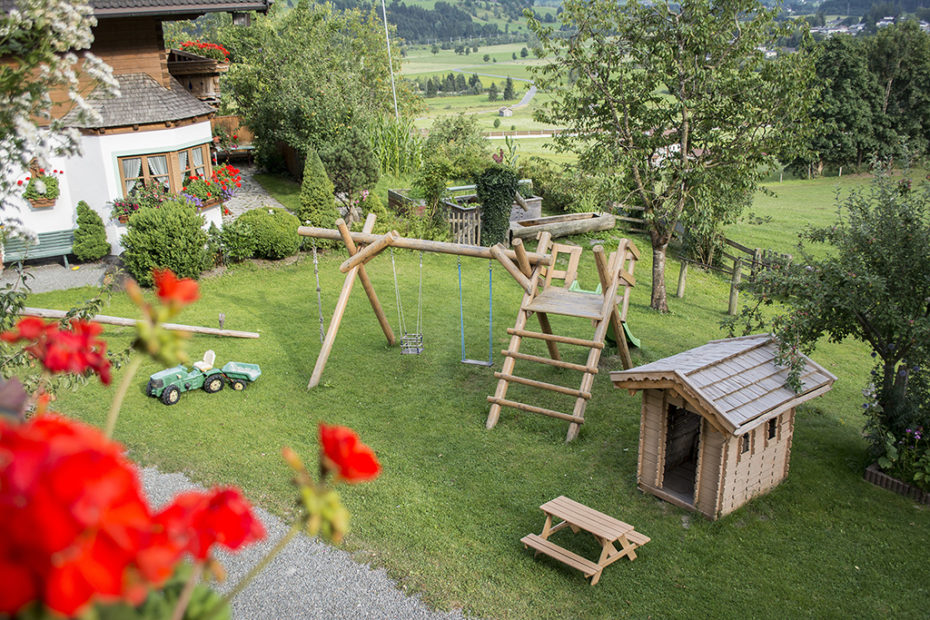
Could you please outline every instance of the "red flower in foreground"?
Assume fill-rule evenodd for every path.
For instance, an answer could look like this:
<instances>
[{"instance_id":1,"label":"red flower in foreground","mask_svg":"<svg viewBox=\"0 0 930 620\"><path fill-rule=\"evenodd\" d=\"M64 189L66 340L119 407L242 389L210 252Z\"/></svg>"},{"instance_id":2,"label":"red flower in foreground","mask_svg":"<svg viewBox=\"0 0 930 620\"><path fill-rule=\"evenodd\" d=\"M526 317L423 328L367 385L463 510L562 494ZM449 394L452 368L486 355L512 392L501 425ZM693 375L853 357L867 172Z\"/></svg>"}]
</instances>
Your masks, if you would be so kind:
<instances>
[{"instance_id":1,"label":"red flower in foreground","mask_svg":"<svg viewBox=\"0 0 930 620\"><path fill-rule=\"evenodd\" d=\"M20 425L0 420L0 584L0 613L14 614L35 599L57 613L73 616L94 600L125 600L136 605L146 592L133 569L139 547L149 538L150 516L135 470L123 456L123 448L91 427L53 415L45 415Z\"/></svg>"},{"instance_id":2,"label":"red flower in foreground","mask_svg":"<svg viewBox=\"0 0 930 620\"><path fill-rule=\"evenodd\" d=\"M347 482L359 482L375 479L382 470L372 449L360 441L356 433L347 427L337 426L329 426L321 422L319 426L319 435L323 453L321 457L321 465L326 471L336 470L339 477Z\"/></svg>"},{"instance_id":3,"label":"red flower in foreground","mask_svg":"<svg viewBox=\"0 0 930 620\"><path fill-rule=\"evenodd\" d=\"M102 327L98 324L82 320L71 320L70 329L62 329L57 322L51 321L47 324L39 317L26 317L17 322L16 329L0 333L0 339L11 344L23 340L32 342L23 349L43 364L47 370L53 373L70 373L83 374L90 370L99 375L102 384L109 385L111 378L110 363L106 355L106 342L96 338L102 331Z\"/></svg>"},{"instance_id":4,"label":"red flower in foreground","mask_svg":"<svg viewBox=\"0 0 930 620\"><path fill-rule=\"evenodd\" d=\"M194 280L188 278L178 279L174 273L168 269L153 269L153 276L157 289L157 294L161 300L177 307L181 307L189 304L197 300L199 296L198 285Z\"/></svg>"}]
</instances>

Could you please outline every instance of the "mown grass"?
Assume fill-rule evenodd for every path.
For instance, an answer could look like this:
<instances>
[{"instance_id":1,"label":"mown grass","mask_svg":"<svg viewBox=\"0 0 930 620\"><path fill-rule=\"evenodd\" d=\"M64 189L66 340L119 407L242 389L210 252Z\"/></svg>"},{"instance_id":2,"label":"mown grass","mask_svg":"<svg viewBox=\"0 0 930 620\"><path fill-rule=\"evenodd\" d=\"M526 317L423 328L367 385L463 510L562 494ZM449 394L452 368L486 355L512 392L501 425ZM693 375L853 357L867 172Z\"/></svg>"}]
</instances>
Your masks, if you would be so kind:
<instances>
[{"instance_id":1,"label":"mown grass","mask_svg":"<svg viewBox=\"0 0 930 620\"><path fill-rule=\"evenodd\" d=\"M199 482L239 484L254 501L285 517L292 509L292 492L278 451L286 443L313 460L317 421L350 425L377 451L385 470L378 480L341 491L354 516L347 546L440 609L458 607L475 616L502 618L675 617L925 617L928 592L927 549L930 544L930 510L871 486L861 479L866 460L859 410L870 361L864 347L854 342L822 346L814 357L839 377L834 389L798 412L789 479L778 488L719 521L712 523L636 490L640 399L611 387L607 371L621 367L617 355L605 354L579 439L565 445L565 422L506 409L496 429L486 431L487 395L493 393L502 358L497 353L493 370L460 364L456 257L423 255L423 328L426 350L421 356L401 356L397 347L388 347L360 286L355 287L320 388L305 390L320 346L314 267L307 254L290 264L243 264L201 282L202 299L182 313L179 322L214 326L221 311L227 327L260 332L258 341L194 337L189 344L193 357L214 348L219 363L234 360L259 363L264 375L244 392L188 393L171 408L143 395L146 377L161 368L147 361L128 396L115 434L135 460L169 471L183 471ZM622 519L652 538L635 562L621 561L607 568L598 586L590 587L578 573L522 549L519 538L542 527L541 503L561 493ZM662 316L648 309L650 256L646 239L636 240L644 253L628 321L643 343L633 361L645 363L723 336L718 327L727 303L727 283L695 269L685 299L670 299L672 312ZM480 358L487 352L488 264L482 260L462 259L468 356ZM493 301L495 351L504 347L521 298L520 288L496 264ZM56 408L100 425L113 392L94 384L60 396ZM409 326L416 320L418 255L398 250L395 255L401 298ZM327 325L344 278L337 267L347 254L336 250L320 258L319 270ZM368 263L368 271L393 326L398 331L390 257L386 254ZM64 309L94 293L89 288L30 296L29 305ZM581 554L595 555L593 541L562 531L560 541ZM542 369L530 376L570 386L579 380L572 372ZM129 344L130 330L108 327L105 332L114 350ZM129 301L118 295L105 310L108 315L135 316ZM583 286L596 279L591 252L586 250L579 274ZM560 320L555 328L580 336L590 335L590 325ZM598 239L613 246L619 233L604 233ZM567 360L581 355L565 349ZM513 387L514 398L527 393ZM555 409L564 403L543 401Z\"/></svg>"}]
</instances>

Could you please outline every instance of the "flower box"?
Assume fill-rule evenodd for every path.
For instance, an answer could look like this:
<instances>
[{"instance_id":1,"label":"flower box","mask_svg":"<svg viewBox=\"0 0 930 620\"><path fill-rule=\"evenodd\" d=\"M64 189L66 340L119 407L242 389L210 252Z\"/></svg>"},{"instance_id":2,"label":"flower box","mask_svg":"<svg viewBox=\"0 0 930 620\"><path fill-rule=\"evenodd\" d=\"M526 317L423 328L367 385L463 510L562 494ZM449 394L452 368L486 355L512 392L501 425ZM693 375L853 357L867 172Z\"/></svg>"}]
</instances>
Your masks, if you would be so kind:
<instances>
[{"instance_id":1,"label":"flower box","mask_svg":"<svg viewBox=\"0 0 930 620\"><path fill-rule=\"evenodd\" d=\"M52 207L56 204L57 200L56 198L37 198L35 199L28 199L30 203L33 208L45 208Z\"/></svg>"},{"instance_id":2,"label":"flower box","mask_svg":"<svg viewBox=\"0 0 930 620\"><path fill-rule=\"evenodd\" d=\"M926 504L930 505L930 493L922 490L915 486L907 484L882 472L880 468L877 464L873 464L866 468L864 475L865 480L879 487L910 498L922 504Z\"/></svg>"}]
</instances>

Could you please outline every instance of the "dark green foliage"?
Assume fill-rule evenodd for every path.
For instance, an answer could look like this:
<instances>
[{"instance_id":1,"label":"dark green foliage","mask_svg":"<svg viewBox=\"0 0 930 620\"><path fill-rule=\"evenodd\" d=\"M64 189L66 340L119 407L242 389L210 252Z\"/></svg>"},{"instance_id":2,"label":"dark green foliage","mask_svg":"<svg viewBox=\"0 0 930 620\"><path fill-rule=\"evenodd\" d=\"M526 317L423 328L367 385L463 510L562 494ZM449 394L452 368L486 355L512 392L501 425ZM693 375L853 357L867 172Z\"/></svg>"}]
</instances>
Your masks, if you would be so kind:
<instances>
[{"instance_id":1,"label":"dark green foliage","mask_svg":"<svg viewBox=\"0 0 930 620\"><path fill-rule=\"evenodd\" d=\"M249 225L254 243L254 256L259 258L278 259L293 255L297 252L299 245L299 237L297 230L300 224L297 218L283 209L260 208L248 211L237 219L241 226Z\"/></svg>"},{"instance_id":2,"label":"dark green foliage","mask_svg":"<svg viewBox=\"0 0 930 620\"><path fill-rule=\"evenodd\" d=\"M488 90L488 102L496 102L499 97L499 93L497 85L495 82L492 82Z\"/></svg>"},{"instance_id":3,"label":"dark green foliage","mask_svg":"<svg viewBox=\"0 0 930 620\"><path fill-rule=\"evenodd\" d=\"M334 186L315 150L308 149L300 195L300 207L294 212L302 224L324 228L334 228L338 214L334 201Z\"/></svg>"},{"instance_id":4,"label":"dark green foliage","mask_svg":"<svg viewBox=\"0 0 930 620\"><path fill-rule=\"evenodd\" d=\"M225 224L220 234L220 243L225 262L239 262L252 257L255 253L256 242L250 225L240 217L233 221Z\"/></svg>"},{"instance_id":5,"label":"dark green foliage","mask_svg":"<svg viewBox=\"0 0 930 620\"><path fill-rule=\"evenodd\" d=\"M504 89L503 94L503 100L507 101L511 100L515 98L514 86L512 78L508 76L506 80Z\"/></svg>"},{"instance_id":6,"label":"dark green foliage","mask_svg":"<svg viewBox=\"0 0 930 620\"><path fill-rule=\"evenodd\" d=\"M435 81L430 77L427 82L426 89L426 97L434 97L438 94L438 89Z\"/></svg>"},{"instance_id":7,"label":"dark green foliage","mask_svg":"<svg viewBox=\"0 0 930 620\"><path fill-rule=\"evenodd\" d=\"M370 189L377 183L380 173L380 164L372 149L369 138L364 131L357 127L350 127L330 143L319 149L319 156L336 192L349 198L363 189Z\"/></svg>"},{"instance_id":8,"label":"dark green foliage","mask_svg":"<svg viewBox=\"0 0 930 620\"><path fill-rule=\"evenodd\" d=\"M74 233L73 254L81 261L91 261L99 259L109 254L111 245L107 242L105 226L100 216L83 201L79 201L76 208L77 214L77 228Z\"/></svg>"},{"instance_id":9,"label":"dark green foliage","mask_svg":"<svg viewBox=\"0 0 930 620\"><path fill-rule=\"evenodd\" d=\"M207 235L202 229L204 221L187 202L167 200L158 208L141 209L132 216L127 225L127 232L122 239L123 251L122 258L127 270L140 284L151 286L153 282L151 272L152 268L170 268L179 277L198 278L207 261L206 250Z\"/></svg>"},{"instance_id":10,"label":"dark green foliage","mask_svg":"<svg viewBox=\"0 0 930 620\"><path fill-rule=\"evenodd\" d=\"M512 168L498 164L492 164L476 178L477 196L482 208L482 222L481 240L484 245L489 246L506 240L507 233L512 205L517 188L518 176Z\"/></svg>"}]
</instances>

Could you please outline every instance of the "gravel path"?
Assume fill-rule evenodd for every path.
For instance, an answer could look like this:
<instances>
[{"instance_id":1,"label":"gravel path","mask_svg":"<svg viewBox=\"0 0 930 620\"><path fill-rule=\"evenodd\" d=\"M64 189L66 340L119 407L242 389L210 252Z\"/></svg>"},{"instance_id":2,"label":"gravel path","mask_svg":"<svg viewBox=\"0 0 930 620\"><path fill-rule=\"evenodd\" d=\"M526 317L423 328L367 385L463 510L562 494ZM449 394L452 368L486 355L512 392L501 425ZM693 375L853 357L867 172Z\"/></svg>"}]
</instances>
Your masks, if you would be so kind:
<instances>
[{"instance_id":1,"label":"gravel path","mask_svg":"<svg viewBox=\"0 0 930 620\"><path fill-rule=\"evenodd\" d=\"M234 618L243 620L316 619L364 618L369 619L408 619L463 618L460 611L441 613L431 611L417 596L408 596L385 572L354 561L348 552L302 534L292 541L247 588L233 599ZM27 268L29 285L33 293L101 285L105 275L120 263L114 256L102 261L68 268L53 259L31 263ZM225 586L228 591L289 529L280 519L257 507L257 512L268 533L266 541L246 548L241 554L220 554L219 559L229 573ZM166 474L149 467L142 471L143 484L153 506L163 504L179 492L198 487L182 474ZM283 207L253 180L254 168L243 166L242 171L242 187L238 195L226 203L233 219L248 210L268 206ZM16 270L8 267L0 275L0 287L18 281Z\"/></svg>"}]
</instances>

